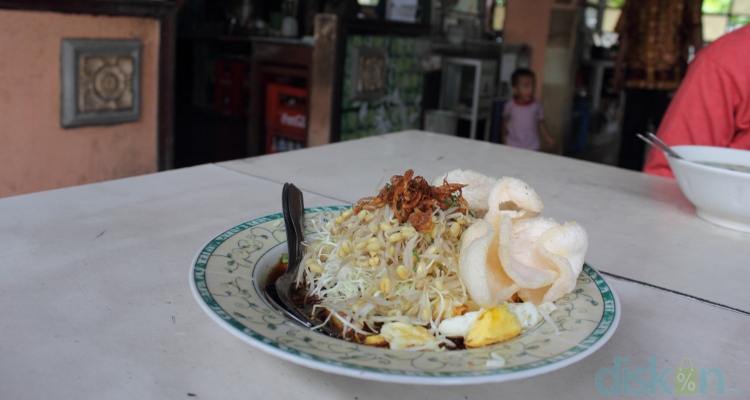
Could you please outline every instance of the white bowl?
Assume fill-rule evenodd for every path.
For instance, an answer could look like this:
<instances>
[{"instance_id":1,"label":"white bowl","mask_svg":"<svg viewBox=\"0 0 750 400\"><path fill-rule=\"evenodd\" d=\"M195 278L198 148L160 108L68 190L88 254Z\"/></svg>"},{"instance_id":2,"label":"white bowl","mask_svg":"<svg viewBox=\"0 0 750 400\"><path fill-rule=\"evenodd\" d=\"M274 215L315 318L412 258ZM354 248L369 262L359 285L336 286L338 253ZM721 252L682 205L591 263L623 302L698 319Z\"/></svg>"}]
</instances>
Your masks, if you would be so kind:
<instances>
[{"instance_id":1,"label":"white bowl","mask_svg":"<svg viewBox=\"0 0 750 400\"><path fill-rule=\"evenodd\" d=\"M750 173L735 171L723 168L700 164L690 161L723 163L750 167L750 151L727 148L704 146L683 145L672 147L677 153L688 161L667 157L669 164L684 195L695 205L697 216L707 221L720 226L744 232L750 232Z\"/></svg>"}]
</instances>

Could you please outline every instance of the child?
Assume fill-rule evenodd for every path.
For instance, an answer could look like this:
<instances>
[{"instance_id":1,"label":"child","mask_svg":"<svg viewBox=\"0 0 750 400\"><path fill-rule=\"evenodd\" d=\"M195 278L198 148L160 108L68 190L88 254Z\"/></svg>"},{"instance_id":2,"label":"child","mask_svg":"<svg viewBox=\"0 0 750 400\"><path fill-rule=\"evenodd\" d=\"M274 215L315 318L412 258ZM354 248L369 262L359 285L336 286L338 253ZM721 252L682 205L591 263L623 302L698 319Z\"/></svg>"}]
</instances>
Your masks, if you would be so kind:
<instances>
[{"instance_id":1,"label":"child","mask_svg":"<svg viewBox=\"0 0 750 400\"><path fill-rule=\"evenodd\" d=\"M510 146L534 150L540 150L539 133L544 138L548 146L553 146L555 141L549 134L543 121L544 117L541 104L534 99L535 81L535 75L530 69L518 69L512 75L511 79L513 99L505 104L503 115L502 135L503 143Z\"/></svg>"}]
</instances>

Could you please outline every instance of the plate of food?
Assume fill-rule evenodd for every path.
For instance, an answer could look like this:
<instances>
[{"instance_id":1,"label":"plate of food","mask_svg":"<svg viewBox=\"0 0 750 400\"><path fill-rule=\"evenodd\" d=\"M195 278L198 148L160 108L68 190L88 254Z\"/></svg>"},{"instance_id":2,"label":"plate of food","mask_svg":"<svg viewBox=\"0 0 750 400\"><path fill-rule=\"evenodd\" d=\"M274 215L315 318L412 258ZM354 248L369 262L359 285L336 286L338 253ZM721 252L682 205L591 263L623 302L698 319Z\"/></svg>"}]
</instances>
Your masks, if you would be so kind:
<instances>
[{"instance_id":1,"label":"plate of food","mask_svg":"<svg viewBox=\"0 0 750 400\"><path fill-rule=\"evenodd\" d=\"M261 216L233 227L212 239L198 252L191 266L190 283L194 296L205 312L218 324L242 340L273 355L310 368L363 379L414 384L455 385L505 381L530 377L562 368L583 359L603 346L613 334L621 317L618 296L604 278L583 260L589 242L584 228L573 221L561 224L541 215L543 203L532 187L515 178L491 178L472 171L452 171L429 182L410 171L393 177L375 196L364 197L352 205L305 208L306 251L297 274L297 297L314 319L338 332L335 336L304 328L277 312L262 290L284 271L287 248L283 213Z\"/></svg>"}]
</instances>

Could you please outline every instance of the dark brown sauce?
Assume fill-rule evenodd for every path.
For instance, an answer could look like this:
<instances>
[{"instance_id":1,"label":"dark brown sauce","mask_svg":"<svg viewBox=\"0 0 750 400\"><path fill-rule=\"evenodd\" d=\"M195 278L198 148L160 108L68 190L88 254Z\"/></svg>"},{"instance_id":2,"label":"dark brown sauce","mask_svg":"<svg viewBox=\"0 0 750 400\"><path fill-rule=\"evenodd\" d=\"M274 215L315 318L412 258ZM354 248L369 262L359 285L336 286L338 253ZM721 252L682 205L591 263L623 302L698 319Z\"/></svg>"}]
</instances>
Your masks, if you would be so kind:
<instances>
[{"instance_id":1,"label":"dark brown sauce","mask_svg":"<svg viewBox=\"0 0 750 400\"><path fill-rule=\"evenodd\" d=\"M274 265L266 276L266 280L264 286L275 283L278 278L286 272L288 265L287 263L283 262L283 257L281 257L278 262Z\"/></svg>"},{"instance_id":2,"label":"dark brown sauce","mask_svg":"<svg viewBox=\"0 0 750 400\"><path fill-rule=\"evenodd\" d=\"M318 302L317 298L306 297L305 285L296 285L291 292L291 298L294 304L298 309L303 310L309 315L312 315L311 320L314 323L322 323L328 317L327 310L321 308L313 315L312 310L312 306ZM270 270L266 277L265 286L275 284L279 277L285 273L288 267L288 263L284 262L282 255L279 260ZM330 322L326 325L339 333L335 334L330 334L320 331L323 333L335 338L342 338L342 329L334 324Z\"/></svg>"},{"instance_id":3,"label":"dark brown sauce","mask_svg":"<svg viewBox=\"0 0 750 400\"><path fill-rule=\"evenodd\" d=\"M454 348L447 348L450 350L462 350L466 349L465 343L464 342L464 338L458 337L456 338L450 338L448 339L454 343L456 347Z\"/></svg>"}]
</instances>

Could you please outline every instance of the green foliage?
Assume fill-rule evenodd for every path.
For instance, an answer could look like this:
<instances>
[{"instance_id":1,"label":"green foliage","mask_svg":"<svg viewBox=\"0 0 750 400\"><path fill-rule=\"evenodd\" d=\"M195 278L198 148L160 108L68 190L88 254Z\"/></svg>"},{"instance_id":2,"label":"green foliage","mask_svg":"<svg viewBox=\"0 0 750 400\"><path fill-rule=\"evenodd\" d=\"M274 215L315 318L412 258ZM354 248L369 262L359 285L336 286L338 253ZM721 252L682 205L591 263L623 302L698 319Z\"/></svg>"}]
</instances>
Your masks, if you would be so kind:
<instances>
[{"instance_id":1,"label":"green foliage","mask_svg":"<svg viewBox=\"0 0 750 400\"><path fill-rule=\"evenodd\" d=\"M729 30L732 30L740 28L750 23L750 15L733 15L730 17L729 24Z\"/></svg>"},{"instance_id":2,"label":"green foliage","mask_svg":"<svg viewBox=\"0 0 750 400\"><path fill-rule=\"evenodd\" d=\"M705 14L727 14L730 12L731 0L703 0L702 7L702 12Z\"/></svg>"}]
</instances>

